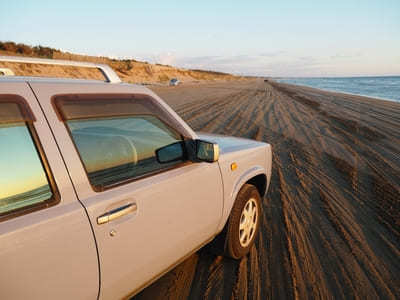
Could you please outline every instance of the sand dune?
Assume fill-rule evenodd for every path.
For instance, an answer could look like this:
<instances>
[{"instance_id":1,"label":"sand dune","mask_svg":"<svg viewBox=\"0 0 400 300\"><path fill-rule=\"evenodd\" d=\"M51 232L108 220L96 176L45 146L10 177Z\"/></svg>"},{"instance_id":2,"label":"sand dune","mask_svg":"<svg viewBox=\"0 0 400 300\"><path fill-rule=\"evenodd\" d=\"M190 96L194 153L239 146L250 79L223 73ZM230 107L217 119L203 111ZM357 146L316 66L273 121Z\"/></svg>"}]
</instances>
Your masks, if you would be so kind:
<instances>
[{"instance_id":1,"label":"sand dune","mask_svg":"<svg viewBox=\"0 0 400 300\"><path fill-rule=\"evenodd\" d=\"M253 138L271 143L274 151L272 180L269 192L264 198L264 210L260 235L249 255L240 261L236 261L211 254L205 250L200 251L138 295L134 299L302 299L306 298L399 299L400 285L400 105L396 103L275 83L265 83L261 80L249 82L218 83L172 88L153 88L162 97L196 130Z\"/></svg>"},{"instance_id":2,"label":"sand dune","mask_svg":"<svg viewBox=\"0 0 400 300\"><path fill-rule=\"evenodd\" d=\"M118 75L124 82L133 83L158 83L167 84L171 78L177 78L181 81L187 82L218 81L245 80L245 78L225 73L209 71L184 69L171 66L137 61L132 59L113 59L105 57L88 56L69 53L49 48L52 51L51 58L65 60L80 61L106 64L113 68ZM73 67L57 66L34 64L16 63L0 62L0 67L10 68L16 76L28 76L74 78L104 80L102 73L98 70L78 67ZM11 51L1 50L1 41L0 44L0 55L5 56L25 56L18 53L16 47ZM28 56L44 58L31 52ZM25 45L28 49L31 47Z\"/></svg>"}]
</instances>

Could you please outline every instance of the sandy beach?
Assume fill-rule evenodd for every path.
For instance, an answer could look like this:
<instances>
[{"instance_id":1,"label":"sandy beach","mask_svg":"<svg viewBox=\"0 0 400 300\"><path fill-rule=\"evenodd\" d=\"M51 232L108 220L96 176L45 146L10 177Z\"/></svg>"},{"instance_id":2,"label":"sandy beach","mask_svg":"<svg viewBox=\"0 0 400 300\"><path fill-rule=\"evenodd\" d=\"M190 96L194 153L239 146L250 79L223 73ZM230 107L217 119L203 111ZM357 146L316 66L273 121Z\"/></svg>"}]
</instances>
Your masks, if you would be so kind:
<instances>
[{"instance_id":1,"label":"sandy beach","mask_svg":"<svg viewBox=\"0 0 400 300\"><path fill-rule=\"evenodd\" d=\"M273 148L273 170L270 188L263 200L263 214L261 232L249 255L240 261L236 261L211 254L205 249L198 252L138 295L133 299L303 299L307 298L340 299L399 299L400 285L400 104L376 99L322 91L310 88L257 80L235 82L198 84L152 88L195 130L250 138L271 143Z\"/></svg>"}]
</instances>

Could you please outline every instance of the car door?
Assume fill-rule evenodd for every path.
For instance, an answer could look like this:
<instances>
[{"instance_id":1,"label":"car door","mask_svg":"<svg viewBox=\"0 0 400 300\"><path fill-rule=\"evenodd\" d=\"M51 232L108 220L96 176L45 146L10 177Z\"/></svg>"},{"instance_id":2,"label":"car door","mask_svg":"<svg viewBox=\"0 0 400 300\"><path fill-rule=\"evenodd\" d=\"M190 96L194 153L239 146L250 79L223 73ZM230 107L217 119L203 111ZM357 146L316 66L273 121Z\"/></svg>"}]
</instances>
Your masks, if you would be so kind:
<instances>
[{"instance_id":1,"label":"car door","mask_svg":"<svg viewBox=\"0 0 400 300\"><path fill-rule=\"evenodd\" d=\"M184 158L163 165L156 161L155 150L169 144L181 141L183 137L180 131L184 126L168 124L171 116L153 97L144 96L142 90L134 87L109 85L96 90L91 86L80 86L79 93L73 92L75 88L58 86L59 96L51 96L52 90L38 84L33 88L44 104L44 110L54 114L49 119L80 199L87 209L94 230L99 251L101 271L101 299L113 299L123 297L143 287L170 267L214 237L222 214L223 199L221 178L218 163L193 163ZM53 103L45 103L51 99Z\"/></svg>"},{"instance_id":2,"label":"car door","mask_svg":"<svg viewBox=\"0 0 400 300\"><path fill-rule=\"evenodd\" d=\"M38 103L26 82L0 82L0 299L95 299L99 291L99 272L97 254L93 232L83 206L79 203L55 142Z\"/></svg>"}]
</instances>

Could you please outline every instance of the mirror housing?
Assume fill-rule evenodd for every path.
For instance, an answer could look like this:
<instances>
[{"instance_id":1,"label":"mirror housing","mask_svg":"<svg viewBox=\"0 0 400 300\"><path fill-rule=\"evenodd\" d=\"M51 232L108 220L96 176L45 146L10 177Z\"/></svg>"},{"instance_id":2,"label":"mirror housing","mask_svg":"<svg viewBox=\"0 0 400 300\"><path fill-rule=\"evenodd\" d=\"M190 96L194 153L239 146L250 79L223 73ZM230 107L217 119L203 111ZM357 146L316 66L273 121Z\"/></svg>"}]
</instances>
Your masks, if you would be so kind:
<instances>
[{"instance_id":1,"label":"mirror housing","mask_svg":"<svg viewBox=\"0 0 400 300\"><path fill-rule=\"evenodd\" d=\"M157 161L161 164L166 163L182 160L183 160L184 156L184 146L182 142L176 142L171 144L170 144L160 148L156 150L155 151Z\"/></svg>"},{"instance_id":2,"label":"mirror housing","mask_svg":"<svg viewBox=\"0 0 400 300\"><path fill-rule=\"evenodd\" d=\"M218 161L219 157L219 145L216 143L214 143L202 140L195 140L196 150L196 154L195 156L197 160L201 161L210 162L214 162Z\"/></svg>"}]
</instances>

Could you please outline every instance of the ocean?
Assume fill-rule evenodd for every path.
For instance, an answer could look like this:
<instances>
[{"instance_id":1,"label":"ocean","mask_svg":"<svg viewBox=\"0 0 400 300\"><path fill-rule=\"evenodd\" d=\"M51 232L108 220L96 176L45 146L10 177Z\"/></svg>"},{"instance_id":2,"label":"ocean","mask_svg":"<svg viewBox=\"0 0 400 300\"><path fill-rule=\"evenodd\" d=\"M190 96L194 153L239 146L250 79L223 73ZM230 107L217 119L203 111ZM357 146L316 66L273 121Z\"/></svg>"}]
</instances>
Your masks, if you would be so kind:
<instances>
[{"instance_id":1,"label":"ocean","mask_svg":"<svg viewBox=\"0 0 400 300\"><path fill-rule=\"evenodd\" d=\"M296 78L273 78L278 82L307 86L324 90L331 91L340 92L383 99L398 102L400 102L400 76L383 76L381 77L328 77Z\"/></svg>"}]
</instances>

